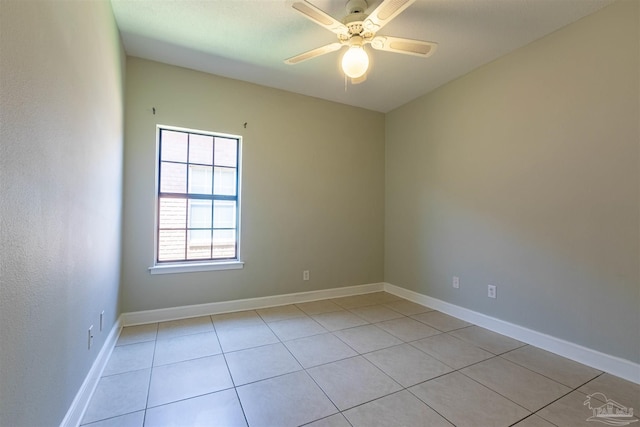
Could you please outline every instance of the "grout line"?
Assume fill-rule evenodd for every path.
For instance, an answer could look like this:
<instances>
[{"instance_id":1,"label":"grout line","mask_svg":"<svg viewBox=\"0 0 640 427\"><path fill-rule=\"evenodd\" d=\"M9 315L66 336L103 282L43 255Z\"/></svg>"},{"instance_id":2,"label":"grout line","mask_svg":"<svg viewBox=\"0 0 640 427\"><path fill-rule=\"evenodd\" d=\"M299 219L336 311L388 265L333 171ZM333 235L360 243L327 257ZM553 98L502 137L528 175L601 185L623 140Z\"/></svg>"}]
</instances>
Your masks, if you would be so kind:
<instances>
[{"instance_id":1,"label":"grout line","mask_svg":"<svg viewBox=\"0 0 640 427\"><path fill-rule=\"evenodd\" d=\"M406 390L417 399L428 407L445 420L455 427L455 425L453 421L448 419L445 415L440 413L436 408L434 408L410 390L408 389ZM418 385L417 383L416 386Z\"/></svg>"},{"instance_id":2,"label":"grout line","mask_svg":"<svg viewBox=\"0 0 640 427\"><path fill-rule=\"evenodd\" d=\"M522 348L528 346L536 348L537 347L526 344L525 345L509 351L502 353L498 356L505 360L531 372L532 372L570 389L574 390L572 386L561 382L556 379L550 377L527 366L521 364L515 361L514 361L502 356L511 352ZM584 383L579 386L580 387L585 384L597 378L605 372L597 370L601 373ZM571 361L574 363L578 363L580 362L575 362Z\"/></svg>"},{"instance_id":3,"label":"grout line","mask_svg":"<svg viewBox=\"0 0 640 427\"><path fill-rule=\"evenodd\" d=\"M147 389L147 396L145 401L145 405L143 419L143 427L145 425L149 399L150 391L151 387L151 383L153 376L155 356L157 346L159 326L159 323L156 323L156 338L154 341L154 348L152 357L150 370L149 377L149 381Z\"/></svg>"},{"instance_id":4,"label":"grout line","mask_svg":"<svg viewBox=\"0 0 640 427\"><path fill-rule=\"evenodd\" d=\"M196 396L192 396L153 407L159 407L199 397L224 391L233 388L243 414L245 422L249 425L246 413L238 392L238 387L257 383L263 381L281 377L298 372L304 372L322 392L325 396L334 406L338 412L322 418L311 421L307 424L339 414L350 424L349 420L344 416L344 412L403 391L407 391L441 417L449 422L453 423L426 402L413 393L410 389L456 372L493 392L525 410L530 414L516 421L512 426L536 414L540 411L575 391L586 384L602 376L604 371L576 387L571 387L519 363L510 360L502 356L519 349L524 348L527 344L496 354L485 349L472 342L453 336L451 332L475 326L473 324L447 331L441 331L434 326L391 308L386 305L398 301L411 301L403 299L391 301L374 303L356 307L346 308L335 302L336 297L319 301L330 301L339 306L338 310L319 313L312 315L299 308L295 304L291 304L304 314L293 318L288 318L267 322L255 309L246 311L254 311L275 337L277 342L224 352L219 335L220 331L216 326L212 315L207 316L213 328L219 348L232 383L232 387ZM359 357L370 364L382 374L401 387L399 390L377 397L341 411L329 396L308 371L323 366L354 358ZM569 391L538 409L532 411L479 381L465 374L462 370L496 358L500 358L504 361L512 363L517 366L568 388ZM401 384L375 364L367 359L366 355L379 351L401 346L408 345L429 357L449 367L452 371L438 375L416 384L406 387ZM298 364L301 369L261 379L245 384L237 385L230 370L226 355L232 353L263 347L276 344L282 345ZM304 317L311 319L326 329L321 323L316 320L313 316L338 312L344 311L364 320L368 324L352 326L343 329L327 330L321 333L304 336L288 340L282 340L271 327L270 323L300 319ZM315 336L330 334L356 353L354 356L346 357L306 368L285 343ZM460 368L452 367L437 357L413 345L412 343L443 334L459 340L467 344L490 353L491 357L470 364ZM394 345L361 353L355 349L337 335L338 332L369 325L372 325L403 342ZM381 328L377 324L382 322L402 319L411 319L434 329L440 333L415 340L407 341ZM147 394L143 417L143 421L146 422L150 391L153 374L156 355L158 340L162 340L207 333L212 331L200 331L163 338L159 338L160 325L157 321L155 339L153 340L122 344L123 346L154 341L154 346L150 370ZM399 313L402 317L375 322L363 318L351 310L366 308L375 306L383 307ZM215 354L170 363L179 363L214 356ZM134 411L105 419L110 419L141 411ZM120 373L133 372L140 370L133 370ZM166 366L170 364L165 364L157 366ZM433 312L432 310L425 313Z\"/></svg>"},{"instance_id":5,"label":"grout line","mask_svg":"<svg viewBox=\"0 0 640 427\"><path fill-rule=\"evenodd\" d=\"M514 423L510 424L509 427L513 427L527 419L528 419L535 416L539 418L552 425L553 426L558 427L557 424L553 423L550 421L543 418L539 416L537 416L535 412L534 412L519 420Z\"/></svg>"},{"instance_id":6,"label":"grout line","mask_svg":"<svg viewBox=\"0 0 640 427\"><path fill-rule=\"evenodd\" d=\"M231 390L236 388L232 386L225 388L219 390L208 392L187 397L164 403L155 406L149 407L146 410L159 408L164 406L173 405L171 404L187 401L195 398L199 398L205 396L211 395ZM134 412L139 412L138 410Z\"/></svg>"},{"instance_id":7,"label":"grout line","mask_svg":"<svg viewBox=\"0 0 640 427\"><path fill-rule=\"evenodd\" d=\"M221 354L225 363L229 375L231 379L233 385L233 389L241 409L246 425L249 426L249 424L243 404L238 393L237 387L235 383L235 379L234 379L228 364L228 362L217 332L217 328L215 327L215 323L212 316L210 316L218 344L220 348Z\"/></svg>"},{"instance_id":8,"label":"grout line","mask_svg":"<svg viewBox=\"0 0 640 427\"><path fill-rule=\"evenodd\" d=\"M133 414L140 412L146 412L145 409L140 409L142 410L137 410L129 412L122 414L111 416L108 417L103 419L93 421L90 423L83 424L79 424L79 427L91 427L96 424L106 422L104 421L112 420L116 418L125 416ZM141 425L144 425L144 413L143 416L143 424Z\"/></svg>"},{"instance_id":9,"label":"grout line","mask_svg":"<svg viewBox=\"0 0 640 427\"><path fill-rule=\"evenodd\" d=\"M504 395L496 390L466 374L461 371L469 366L462 368L456 372L475 382L481 386L495 393L499 396L505 399L522 408L531 414L535 412L525 407L521 404ZM492 360L500 356L496 355L491 358L485 360Z\"/></svg>"}]
</instances>

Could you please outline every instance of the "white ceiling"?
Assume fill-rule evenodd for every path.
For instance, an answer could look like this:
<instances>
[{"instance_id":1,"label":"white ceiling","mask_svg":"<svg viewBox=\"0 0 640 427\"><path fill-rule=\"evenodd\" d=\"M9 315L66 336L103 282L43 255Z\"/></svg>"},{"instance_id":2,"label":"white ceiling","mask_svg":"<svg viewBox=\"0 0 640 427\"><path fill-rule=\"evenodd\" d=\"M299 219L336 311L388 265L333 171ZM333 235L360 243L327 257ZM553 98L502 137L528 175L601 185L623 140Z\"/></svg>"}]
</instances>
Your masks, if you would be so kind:
<instances>
[{"instance_id":1,"label":"white ceiling","mask_svg":"<svg viewBox=\"0 0 640 427\"><path fill-rule=\"evenodd\" d=\"M111 0L115 17L128 55L139 57L382 112L387 112L487 63L610 4L614 0L418 0L381 30L377 35L389 35L438 42L438 48L430 58L422 58L368 49L372 63L368 78L363 84L347 86L338 65L341 52L331 53L293 66L284 64L283 59L338 40L334 34L307 19L292 8L292 0ZM313 4L339 20L345 15L346 0L309 0ZM372 11L382 0L370 0L368 12Z\"/></svg>"}]
</instances>

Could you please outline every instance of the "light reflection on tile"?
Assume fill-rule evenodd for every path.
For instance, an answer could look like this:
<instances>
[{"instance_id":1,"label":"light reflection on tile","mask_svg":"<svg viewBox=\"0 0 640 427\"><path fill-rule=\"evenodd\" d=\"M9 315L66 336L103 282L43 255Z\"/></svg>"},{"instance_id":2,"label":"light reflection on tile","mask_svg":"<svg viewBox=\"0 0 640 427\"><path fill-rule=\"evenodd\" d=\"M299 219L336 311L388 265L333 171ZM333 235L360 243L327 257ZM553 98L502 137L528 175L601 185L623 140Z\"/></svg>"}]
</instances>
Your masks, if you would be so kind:
<instances>
[{"instance_id":1,"label":"light reflection on tile","mask_svg":"<svg viewBox=\"0 0 640 427\"><path fill-rule=\"evenodd\" d=\"M598 393L629 407L640 407L640 386L445 314L381 291L368 294L127 327L123 328L81 421L83 427L144 427L176 425L201 425L248 426L291 426L330 427L407 425L456 426L572 427L577 426L593 427L589 410L584 404L587 394Z\"/></svg>"}]
</instances>

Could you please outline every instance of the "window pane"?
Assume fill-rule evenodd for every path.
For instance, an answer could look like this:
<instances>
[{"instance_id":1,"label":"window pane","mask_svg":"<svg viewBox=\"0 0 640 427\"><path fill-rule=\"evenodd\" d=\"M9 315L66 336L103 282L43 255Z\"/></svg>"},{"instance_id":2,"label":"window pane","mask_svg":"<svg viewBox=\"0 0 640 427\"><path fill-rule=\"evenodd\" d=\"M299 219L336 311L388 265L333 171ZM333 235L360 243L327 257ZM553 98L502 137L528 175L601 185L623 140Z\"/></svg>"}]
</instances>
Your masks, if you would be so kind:
<instances>
[{"instance_id":1,"label":"window pane","mask_svg":"<svg viewBox=\"0 0 640 427\"><path fill-rule=\"evenodd\" d=\"M170 131L166 130L161 130L161 160L167 161L187 162L187 142L188 134L183 132Z\"/></svg>"},{"instance_id":2,"label":"window pane","mask_svg":"<svg viewBox=\"0 0 640 427\"><path fill-rule=\"evenodd\" d=\"M214 228L235 228L236 224L236 201L214 201Z\"/></svg>"},{"instance_id":3,"label":"window pane","mask_svg":"<svg viewBox=\"0 0 640 427\"><path fill-rule=\"evenodd\" d=\"M187 259L207 259L211 258L211 230L190 230L188 234Z\"/></svg>"},{"instance_id":4,"label":"window pane","mask_svg":"<svg viewBox=\"0 0 640 427\"><path fill-rule=\"evenodd\" d=\"M213 165L213 137L204 135L191 134L189 138L189 162L208 165Z\"/></svg>"},{"instance_id":5,"label":"window pane","mask_svg":"<svg viewBox=\"0 0 640 427\"><path fill-rule=\"evenodd\" d=\"M233 258L237 255L235 253L236 245L236 234L235 230L213 230L213 258Z\"/></svg>"},{"instance_id":6,"label":"window pane","mask_svg":"<svg viewBox=\"0 0 640 427\"><path fill-rule=\"evenodd\" d=\"M162 162L161 165L160 175L161 175L160 192L179 193L186 193L186 178L187 164L181 164Z\"/></svg>"},{"instance_id":7,"label":"window pane","mask_svg":"<svg viewBox=\"0 0 640 427\"><path fill-rule=\"evenodd\" d=\"M165 198L161 198L160 201L159 222L159 226L161 229L172 228L186 228L186 200L182 199Z\"/></svg>"},{"instance_id":8,"label":"window pane","mask_svg":"<svg viewBox=\"0 0 640 427\"><path fill-rule=\"evenodd\" d=\"M186 230L159 230L158 247L158 261L184 260L185 254L185 244Z\"/></svg>"},{"instance_id":9,"label":"window pane","mask_svg":"<svg viewBox=\"0 0 640 427\"><path fill-rule=\"evenodd\" d=\"M211 228L212 212L212 202L209 200L189 200L189 219L188 223L190 228Z\"/></svg>"},{"instance_id":10,"label":"window pane","mask_svg":"<svg viewBox=\"0 0 640 427\"><path fill-rule=\"evenodd\" d=\"M189 193L194 194L212 194L212 176L211 178L212 171L212 167L206 166L189 165Z\"/></svg>"},{"instance_id":11,"label":"window pane","mask_svg":"<svg viewBox=\"0 0 640 427\"><path fill-rule=\"evenodd\" d=\"M237 151L238 141L234 139L215 137L215 166L224 166L237 167Z\"/></svg>"},{"instance_id":12,"label":"window pane","mask_svg":"<svg viewBox=\"0 0 640 427\"><path fill-rule=\"evenodd\" d=\"M232 168L227 168L215 167L214 170L215 175L214 180L214 194L219 195L229 195L233 196L236 195L236 169Z\"/></svg>"}]
</instances>

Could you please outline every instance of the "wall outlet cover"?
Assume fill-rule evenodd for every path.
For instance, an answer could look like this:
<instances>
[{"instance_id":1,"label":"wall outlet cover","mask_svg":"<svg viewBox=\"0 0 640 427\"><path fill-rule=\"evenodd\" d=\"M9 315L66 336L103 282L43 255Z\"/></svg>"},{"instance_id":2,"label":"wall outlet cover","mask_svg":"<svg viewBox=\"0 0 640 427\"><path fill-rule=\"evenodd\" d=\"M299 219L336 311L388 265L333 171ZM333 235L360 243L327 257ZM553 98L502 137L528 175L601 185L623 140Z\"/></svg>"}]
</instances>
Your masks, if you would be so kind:
<instances>
[{"instance_id":1,"label":"wall outlet cover","mask_svg":"<svg viewBox=\"0 0 640 427\"><path fill-rule=\"evenodd\" d=\"M494 299L498 298L497 297L497 286L495 285L488 285L488 297Z\"/></svg>"}]
</instances>

